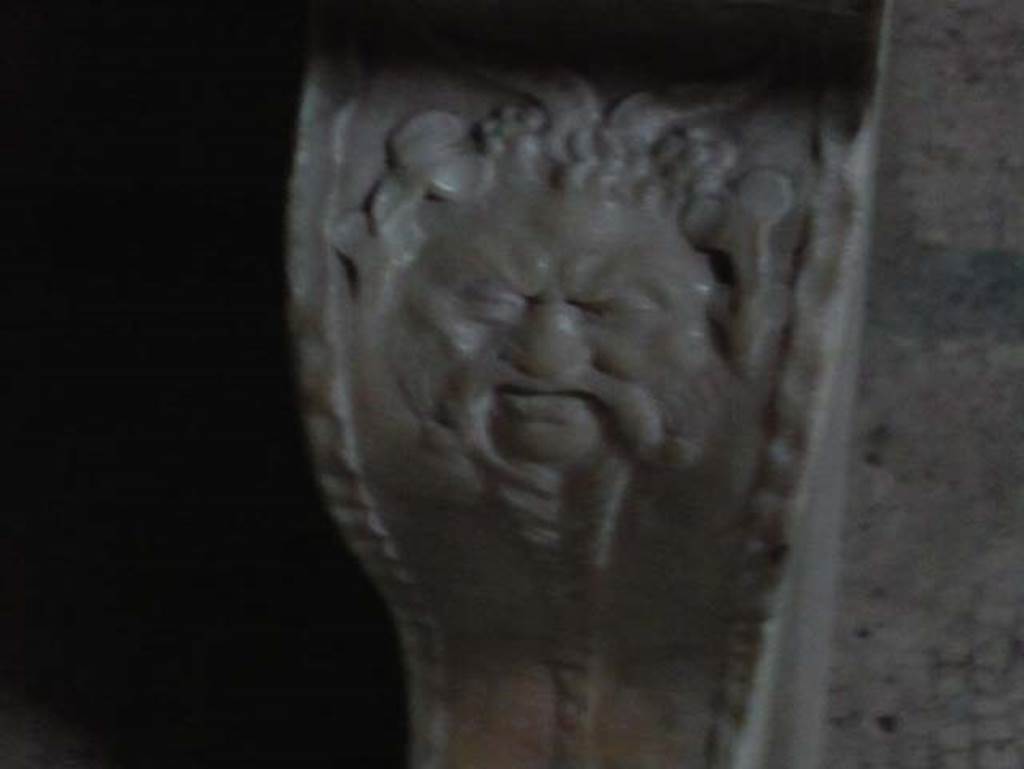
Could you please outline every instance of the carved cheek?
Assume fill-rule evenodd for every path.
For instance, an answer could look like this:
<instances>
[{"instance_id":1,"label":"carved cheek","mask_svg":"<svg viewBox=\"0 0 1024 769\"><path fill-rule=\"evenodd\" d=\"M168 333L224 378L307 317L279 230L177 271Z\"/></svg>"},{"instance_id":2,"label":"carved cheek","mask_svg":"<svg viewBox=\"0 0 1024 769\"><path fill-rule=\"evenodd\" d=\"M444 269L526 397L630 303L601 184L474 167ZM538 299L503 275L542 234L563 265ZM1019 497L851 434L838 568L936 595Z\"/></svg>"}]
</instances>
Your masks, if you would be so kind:
<instances>
[{"instance_id":1,"label":"carved cheek","mask_svg":"<svg viewBox=\"0 0 1024 769\"><path fill-rule=\"evenodd\" d=\"M604 372L618 379L627 380L633 380L641 376L645 363L646 354L642 341L631 335L623 334L601 333L594 344L595 353L594 357L595 367Z\"/></svg>"},{"instance_id":2,"label":"carved cheek","mask_svg":"<svg viewBox=\"0 0 1024 769\"><path fill-rule=\"evenodd\" d=\"M455 357L461 360L466 360L477 358L483 350L490 346L489 343L493 336L492 330L485 325L471 320L461 319L450 322L442 332L446 334L448 345Z\"/></svg>"},{"instance_id":3,"label":"carved cheek","mask_svg":"<svg viewBox=\"0 0 1024 769\"><path fill-rule=\"evenodd\" d=\"M652 341L652 354L657 360L662 361L661 366L694 373L704 370L711 363L710 354L711 347L705 329L684 319L677 319L673 322L661 328Z\"/></svg>"},{"instance_id":4,"label":"carved cheek","mask_svg":"<svg viewBox=\"0 0 1024 769\"><path fill-rule=\"evenodd\" d=\"M663 336L681 333L680 321L667 315L656 308L613 311L592 329L595 351L595 366L603 372L620 379L642 381L649 378L652 373L663 368L666 362L663 358L672 352L665 347Z\"/></svg>"},{"instance_id":5,"label":"carved cheek","mask_svg":"<svg viewBox=\"0 0 1024 769\"><path fill-rule=\"evenodd\" d=\"M468 319L472 319L482 323L498 326L508 325L517 322L524 310L526 302L523 296L510 286L498 280L485 277L467 281L456 287L453 296L459 312Z\"/></svg>"},{"instance_id":6,"label":"carved cheek","mask_svg":"<svg viewBox=\"0 0 1024 769\"><path fill-rule=\"evenodd\" d=\"M425 346L441 352L440 360L462 360L473 356L487 342L488 330L473 318L467 317L456 299L436 285L429 284L415 288L412 293L402 322L406 325L407 346ZM417 355L416 349L398 351L403 355Z\"/></svg>"}]
</instances>

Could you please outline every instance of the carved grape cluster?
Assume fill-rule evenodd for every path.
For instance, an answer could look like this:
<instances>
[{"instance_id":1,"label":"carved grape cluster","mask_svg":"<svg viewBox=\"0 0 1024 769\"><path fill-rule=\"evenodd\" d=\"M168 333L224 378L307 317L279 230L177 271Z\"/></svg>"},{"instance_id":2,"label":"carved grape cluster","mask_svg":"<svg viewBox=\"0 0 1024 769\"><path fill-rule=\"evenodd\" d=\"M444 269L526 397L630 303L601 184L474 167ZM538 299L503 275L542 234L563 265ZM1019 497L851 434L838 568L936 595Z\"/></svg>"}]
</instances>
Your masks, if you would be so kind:
<instances>
[{"instance_id":1,"label":"carved grape cluster","mask_svg":"<svg viewBox=\"0 0 1024 769\"><path fill-rule=\"evenodd\" d=\"M687 126L681 112L677 121L666 121L664 114L652 114L656 108L648 94L639 94L623 102L607 114L579 114L571 125L560 126L540 108L506 106L473 127L474 136L483 154L496 159L511 155L530 163L547 163L553 172L552 178L566 187L577 189L602 181L612 190L634 191L643 201L645 192L677 200L685 195L717 196L723 193L736 162L736 148L723 137L706 128Z\"/></svg>"},{"instance_id":2,"label":"carved grape cluster","mask_svg":"<svg viewBox=\"0 0 1024 769\"><path fill-rule=\"evenodd\" d=\"M620 202L653 208L671 216L678 216L686 233L710 227L722 212L727 186L738 160L734 144L715 130L695 125L685 110L669 106L644 93L633 95L609 110L601 108L594 96L569 103L506 105L475 124L451 113L432 111L416 115L396 130L389 140L389 172L373 192L370 205L371 223L378 225L399 210L430 197L455 201L474 198L487 191L498 178L535 181L564 192L590 191Z\"/></svg>"}]
</instances>

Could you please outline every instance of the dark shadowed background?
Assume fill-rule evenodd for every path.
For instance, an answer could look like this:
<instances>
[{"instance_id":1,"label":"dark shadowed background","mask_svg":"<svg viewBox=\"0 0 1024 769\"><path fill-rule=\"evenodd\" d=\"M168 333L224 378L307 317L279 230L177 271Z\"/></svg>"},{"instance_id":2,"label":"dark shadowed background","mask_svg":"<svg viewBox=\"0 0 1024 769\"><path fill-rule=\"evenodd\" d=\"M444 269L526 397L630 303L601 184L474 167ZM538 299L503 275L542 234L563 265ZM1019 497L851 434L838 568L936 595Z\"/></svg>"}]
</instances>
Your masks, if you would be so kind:
<instances>
[{"instance_id":1,"label":"dark shadowed background","mask_svg":"<svg viewBox=\"0 0 1024 769\"><path fill-rule=\"evenodd\" d=\"M48 4L18 0L3 13L4 159L0 194L5 212L0 273L5 459L0 572L3 591L1 765L64 766L53 757L26 758L13 729L46 733L52 721L85 735L113 766L173 769L399 767L403 759L404 719L398 652L382 603L342 548L317 500L294 407L282 313L282 234L284 198L302 70L306 19L304 2L86 2Z\"/></svg>"}]
</instances>

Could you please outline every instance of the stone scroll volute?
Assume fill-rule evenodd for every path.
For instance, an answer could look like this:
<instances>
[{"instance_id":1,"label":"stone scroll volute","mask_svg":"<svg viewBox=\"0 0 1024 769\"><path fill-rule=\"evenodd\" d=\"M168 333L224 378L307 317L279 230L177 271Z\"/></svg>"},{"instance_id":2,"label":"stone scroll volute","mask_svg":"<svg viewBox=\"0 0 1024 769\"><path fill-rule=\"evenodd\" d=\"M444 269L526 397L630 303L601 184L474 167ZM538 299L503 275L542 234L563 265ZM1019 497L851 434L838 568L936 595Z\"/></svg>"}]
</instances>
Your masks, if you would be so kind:
<instances>
[{"instance_id":1,"label":"stone scroll volute","mask_svg":"<svg viewBox=\"0 0 1024 769\"><path fill-rule=\"evenodd\" d=\"M857 76L793 77L793 62L694 72L684 55L672 77L604 69L572 47L559 57L489 57L410 17L407 47L379 45L383 22L332 12L326 2L314 14L315 28L348 23L347 34L316 34L300 122L289 243L291 319L313 456L329 510L389 604L399 628L409 680L412 769L811 769L816 762L850 374L854 369L873 132L874 67ZM873 62L880 28L864 10L865 62Z\"/></svg>"}]
</instances>

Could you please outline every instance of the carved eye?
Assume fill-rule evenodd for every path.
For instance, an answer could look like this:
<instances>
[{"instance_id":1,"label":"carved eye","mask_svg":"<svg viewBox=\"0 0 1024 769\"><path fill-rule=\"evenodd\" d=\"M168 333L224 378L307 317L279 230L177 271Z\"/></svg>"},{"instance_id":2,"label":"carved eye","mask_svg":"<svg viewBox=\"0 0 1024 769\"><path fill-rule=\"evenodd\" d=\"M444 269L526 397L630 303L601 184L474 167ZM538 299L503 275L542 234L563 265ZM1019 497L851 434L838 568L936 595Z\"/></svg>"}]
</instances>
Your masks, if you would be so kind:
<instances>
[{"instance_id":1,"label":"carved eye","mask_svg":"<svg viewBox=\"0 0 1024 769\"><path fill-rule=\"evenodd\" d=\"M465 284L458 293L462 305L471 316L484 321L501 323L514 321L521 313L526 303L525 298L505 284L492 280L478 280Z\"/></svg>"},{"instance_id":2,"label":"carved eye","mask_svg":"<svg viewBox=\"0 0 1024 769\"><path fill-rule=\"evenodd\" d=\"M609 312L609 306L606 300L569 300L568 303L586 315L596 317L603 317Z\"/></svg>"},{"instance_id":3,"label":"carved eye","mask_svg":"<svg viewBox=\"0 0 1024 769\"><path fill-rule=\"evenodd\" d=\"M606 297L582 300L573 300L569 303L587 315L596 318L608 319L621 318L662 311L663 305L656 298L644 290L634 289L620 292Z\"/></svg>"},{"instance_id":4,"label":"carved eye","mask_svg":"<svg viewBox=\"0 0 1024 769\"><path fill-rule=\"evenodd\" d=\"M610 309L614 312L622 314L632 314L658 312L664 309L662 303L654 296L646 291L640 290L629 290L616 295L610 300Z\"/></svg>"}]
</instances>

